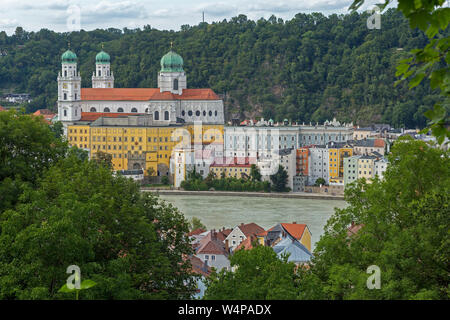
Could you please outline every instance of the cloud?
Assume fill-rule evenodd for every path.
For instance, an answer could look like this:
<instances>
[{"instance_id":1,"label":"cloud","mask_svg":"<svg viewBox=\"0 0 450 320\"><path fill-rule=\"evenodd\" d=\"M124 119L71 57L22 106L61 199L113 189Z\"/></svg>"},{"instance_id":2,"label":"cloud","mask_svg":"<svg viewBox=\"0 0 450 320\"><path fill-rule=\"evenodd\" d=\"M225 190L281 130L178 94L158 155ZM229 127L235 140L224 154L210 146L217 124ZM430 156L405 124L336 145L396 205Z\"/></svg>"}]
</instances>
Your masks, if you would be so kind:
<instances>
[{"instance_id":1,"label":"cloud","mask_svg":"<svg viewBox=\"0 0 450 320\"><path fill-rule=\"evenodd\" d=\"M17 27L19 25L19 21L15 19L0 19L0 29L9 29Z\"/></svg>"}]
</instances>

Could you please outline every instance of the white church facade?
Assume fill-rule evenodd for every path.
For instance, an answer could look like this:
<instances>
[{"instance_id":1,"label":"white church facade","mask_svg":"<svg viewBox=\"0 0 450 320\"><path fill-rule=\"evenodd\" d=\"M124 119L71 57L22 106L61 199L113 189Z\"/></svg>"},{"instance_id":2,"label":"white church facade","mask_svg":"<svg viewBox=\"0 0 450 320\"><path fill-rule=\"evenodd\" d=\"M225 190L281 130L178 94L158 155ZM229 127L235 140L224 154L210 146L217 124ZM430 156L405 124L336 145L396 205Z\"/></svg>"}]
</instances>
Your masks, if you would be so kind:
<instances>
[{"instance_id":1,"label":"white church facade","mask_svg":"<svg viewBox=\"0 0 450 320\"><path fill-rule=\"evenodd\" d=\"M211 89L188 89L186 75L183 69L183 59L172 50L161 58L161 69L158 75L158 88L114 88L114 75L111 69L110 56L102 50L96 57L96 66L92 78L92 88L81 88L81 76L77 68L77 57L75 53L69 50L62 55L62 68L58 75L58 118L66 125L82 120L83 113L107 113L151 114L155 122L165 126L177 123L193 123L199 121L210 124L224 124L224 109L223 102L217 94Z\"/></svg>"}]
</instances>

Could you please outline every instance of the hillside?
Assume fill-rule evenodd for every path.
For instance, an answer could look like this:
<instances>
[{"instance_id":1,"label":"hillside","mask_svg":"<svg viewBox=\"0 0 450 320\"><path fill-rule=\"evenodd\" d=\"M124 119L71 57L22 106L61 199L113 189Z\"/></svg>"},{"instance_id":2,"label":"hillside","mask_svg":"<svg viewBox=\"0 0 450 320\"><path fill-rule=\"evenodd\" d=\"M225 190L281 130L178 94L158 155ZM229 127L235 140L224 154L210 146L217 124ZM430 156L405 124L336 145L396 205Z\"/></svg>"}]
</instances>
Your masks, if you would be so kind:
<instances>
[{"instance_id":1,"label":"hillside","mask_svg":"<svg viewBox=\"0 0 450 320\"><path fill-rule=\"evenodd\" d=\"M7 50L8 56L0 56L0 88L15 87L16 92L30 92L36 99L26 108L30 112L40 108L56 109L57 84L56 79L60 66L60 56L67 48L67 42L71 43L71 49L77 53L84 86L90 86L96 53L101 50L101 43L111 56L116 87L156 87L160 58L170 49L170 42L174 40L174 50L183 57L189 88L210 87L223 97L228 120L232 114L239 114L241 119L260 116L281 120L286 118L302 122L320 122L335 117L341 121L351 121L363 125L374 122L389 123L396 126L421 127L425 124L424 111L431 107L438 98L437 93L430 90L426 82L409 92L405 83L394 89L396 65L398 61L407 57L409 50L426 45L427 38L419 30L411 30L401 14L392 9L383 15L380 30L369 30L366 25L368 14L332 15L328 17L318 13L308 14L297 14L292 20L284 21L275 17L265 20L252 21L241 15L230 20L211 24L205 23L195 26L183 26L181 31L160 31L147 26L143 30L113 29L71 33L57 33L44 29L38 32L27 32L19 28L13 36L0 32L0 51Z\"/></svg>"}]
</instances>

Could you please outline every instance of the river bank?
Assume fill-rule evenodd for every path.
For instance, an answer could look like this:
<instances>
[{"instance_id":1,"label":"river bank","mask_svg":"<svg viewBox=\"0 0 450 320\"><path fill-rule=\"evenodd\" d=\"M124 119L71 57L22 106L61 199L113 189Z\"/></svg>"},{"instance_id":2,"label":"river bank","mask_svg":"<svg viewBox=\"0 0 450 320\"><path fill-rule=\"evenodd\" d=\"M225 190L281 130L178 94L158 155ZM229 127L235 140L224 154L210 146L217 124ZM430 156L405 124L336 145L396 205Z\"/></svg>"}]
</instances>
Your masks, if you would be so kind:
<instances>
[{"instance_id":1,"label":"river bank","mask_svg":"<svg viewBox=\"0 0 450 320\"><path fill-rule=\"evenodd\" d=\"M195 196L222 196L245 197L251 197L274 198L280 198L303 199L331 200L344 200L344 196L330 195L319 194L309 193L274 193L252 192L244 192L222 191L193 191L175 190L152 188L141 188L141 191L146 192L152 192L161 195L177 195L186 196L190 195Z\"/></svg>"}]
</instances>

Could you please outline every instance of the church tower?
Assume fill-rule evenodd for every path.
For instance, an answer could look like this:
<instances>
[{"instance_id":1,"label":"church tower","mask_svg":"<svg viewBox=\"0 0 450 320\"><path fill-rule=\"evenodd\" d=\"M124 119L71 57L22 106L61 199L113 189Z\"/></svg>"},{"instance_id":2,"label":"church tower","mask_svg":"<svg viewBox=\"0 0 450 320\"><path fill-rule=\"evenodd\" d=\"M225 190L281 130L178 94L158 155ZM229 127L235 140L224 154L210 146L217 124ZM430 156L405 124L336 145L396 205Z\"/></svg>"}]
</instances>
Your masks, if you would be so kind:
<instances>
[{"instance_id":1,"label":"church tower","mask_svg":"<svg viewBox=\"0 0 450 320\"><path fill-rule=\"evenodd\" d=\"M92 88L114 88L114 77L112 71L111 72L110 58L109 54L108 54L102 50L102 51L97 54L96 59L96 69L92 77Z\"/></svg>"},{"instance_id":2,"label":"church tower","mask_svg":"<svg viewBox=\"0 0 450 320\"><path fill-rule=\"evenodd\" d=\"M77 69L77 57L75 53L69 50L67 50L62 56L62 69L57 78L58 84L58 116L60 121L67 122L76 121L80 120L82 111L81 106L81 76Z\"/></svg>"},{"instance_id":3,"label":"church tower","mask_svg":"<svg viewBox=\"0 0 450 320\"><path fill-rule=\"evenodd\" d=\"M182 95L183 90L187 88L187 84L186 75L183 69L183 60L181 56L177 54L171 49L167 54L162 57L161 62L161 69L158 76L158 87L160 88L160 92L166 92L168 91L174 94Z\"/></svg>"}]
</instances>

